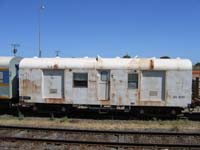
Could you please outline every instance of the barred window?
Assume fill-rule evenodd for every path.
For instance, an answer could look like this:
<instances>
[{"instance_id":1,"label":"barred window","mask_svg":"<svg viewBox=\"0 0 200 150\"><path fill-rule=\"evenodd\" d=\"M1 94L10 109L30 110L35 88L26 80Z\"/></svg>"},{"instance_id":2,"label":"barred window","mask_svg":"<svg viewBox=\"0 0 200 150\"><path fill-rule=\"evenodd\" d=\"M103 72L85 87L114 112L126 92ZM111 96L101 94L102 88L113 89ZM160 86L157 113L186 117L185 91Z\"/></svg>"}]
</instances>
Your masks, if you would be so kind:
<instances>
[{"instance_id":1,"label":"barred window","mask_svg":"<svg viewBox=\"0 0 200 150\"><path fill-rule=\"evenodd\" d=\"M138 87L138 74L134 73L130 73L132 74L128 74L128 88L131 89L137 89Z\"/></svg>"},{"instance_id":2,"label":"barred window","mask_svg":"<svg viewBox=\"0 0 200 150\"><path fill-rule=\"evenodd\" d=\"M88 85L88 73L73 73L73 86L76 87L86 87L87 89Z\"/></svg>"}]
</instances>

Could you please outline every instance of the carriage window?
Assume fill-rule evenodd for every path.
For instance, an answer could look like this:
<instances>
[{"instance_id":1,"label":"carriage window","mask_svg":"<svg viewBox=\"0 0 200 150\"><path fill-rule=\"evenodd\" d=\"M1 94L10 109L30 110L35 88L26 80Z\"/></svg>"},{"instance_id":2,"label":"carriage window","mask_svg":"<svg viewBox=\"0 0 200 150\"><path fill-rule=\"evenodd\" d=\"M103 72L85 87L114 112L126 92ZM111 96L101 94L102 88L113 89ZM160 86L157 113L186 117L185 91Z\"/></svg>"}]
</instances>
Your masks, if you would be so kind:
<instances>
[{"instance_id":1,"label":"carriage window","mask_svg":"<svg viewBox=\"0 0 200 150\"><path fill-rule=\"evenodd\" d=\"M128 88L131 89L137 89L138 87L138 74L134 73L135 74L128 74Z\"/></svg>"},{"instance_id":2,"label":"carriage window","mask_svg":"<svg viewBox=\"0 0 200 150\"><path fill-rule=\"evenodd\" d=\"M73 73L73 86L76 87L88 87L88 73Z\"/></svg>"},{"instance_id":3,"label":"carriage window","mask_svg":"<svg viewBox=\"0 0 200 150\"><path fill-rule=\"evenodd\" d=\"M9 71L5 70L5 71L0 72L0 83L8 84L9 82Z\"/></svg>"},{"instance_id":4,"label":"carriage window","mask_svg":"<svg viewBox=\"0 0 200 150\"><path fill-rule=\"evenodd\" d=\"M101 81L108 81L109 80L109 76L108 71L102 71L101 74Z\"/></svg>"}]
</instances>

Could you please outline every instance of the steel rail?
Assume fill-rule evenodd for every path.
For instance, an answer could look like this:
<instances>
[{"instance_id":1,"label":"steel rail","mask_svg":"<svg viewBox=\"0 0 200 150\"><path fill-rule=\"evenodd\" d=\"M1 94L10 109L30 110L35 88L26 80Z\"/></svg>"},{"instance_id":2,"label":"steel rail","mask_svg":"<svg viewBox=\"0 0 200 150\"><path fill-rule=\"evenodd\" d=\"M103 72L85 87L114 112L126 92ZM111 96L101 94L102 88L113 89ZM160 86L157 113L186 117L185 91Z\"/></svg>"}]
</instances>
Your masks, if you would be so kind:
<instances>
[{"instance_id":1,"label":"steel rail","mask_svg":"<svg viewBox=\"0 0 200 150\"><path fill-rule=\"evenodd\" d=\"M29 130L45 131L49 131L66 132L71 132L88 133L93 133L110 134L136 134L153 135L164 135L181 136L200 136L200 132L180 132L170 131L164 132L146 131L139 131L121 130L97 130L91 129L93 130L87 129L74 129L58 128L54 128L38 127L20 126L10 126L0 125L0 130L5 129L12 129Z\"/></svg>"},{"instance_id":2,"label":"steel rail","mask_svg":"<svg viewBox=\"0 0 200 150\"><path fill-rule=\"evenodd\" d=\"M146 143L133 143L115 142L105 142L91 141L87 141L71 140L67 140L51 139L39 138L35 138L17 137L12 137L0 136L0 140L3 141L17 141L36 142L53 143L70 144L75 144L90 145L113 146L133 147L134 146L152 147L182 147L187 148L185 147L192 148L199 148L200 146L200 145L196 144L162 144L156 143L152 144Z\"/></svg>"}]
</instances>

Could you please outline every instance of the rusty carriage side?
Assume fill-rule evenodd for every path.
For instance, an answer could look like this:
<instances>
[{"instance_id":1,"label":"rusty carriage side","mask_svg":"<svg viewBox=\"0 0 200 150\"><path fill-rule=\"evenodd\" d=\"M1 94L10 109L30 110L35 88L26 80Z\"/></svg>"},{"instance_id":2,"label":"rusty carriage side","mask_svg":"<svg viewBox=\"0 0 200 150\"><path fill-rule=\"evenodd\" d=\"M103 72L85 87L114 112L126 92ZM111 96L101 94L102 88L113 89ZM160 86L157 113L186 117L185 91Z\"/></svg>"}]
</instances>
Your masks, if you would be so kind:
<instances>
[{"instance_id":1,"label":"rusty carriage side","mask_svg":"<svg viewBox=\"0 0 200 150\"><path fill-rule=\"evenodd\" d=\"M19 80L20 84L20 101L23 106L29 106L34 109L41 106L51 107L59 110L66 111L70 108L109 109L129 111L136 110L138 109L140 113L144 113L145 109L144 108L152 109L163 108L184 108L191 103L191 82L192 74L191 70L192 66L191 61L186 59L167 59L145 58L133 58L129 59L115 58L101 58L26 58L21 61L20 66Z\"/></svg>"}]
</instances>

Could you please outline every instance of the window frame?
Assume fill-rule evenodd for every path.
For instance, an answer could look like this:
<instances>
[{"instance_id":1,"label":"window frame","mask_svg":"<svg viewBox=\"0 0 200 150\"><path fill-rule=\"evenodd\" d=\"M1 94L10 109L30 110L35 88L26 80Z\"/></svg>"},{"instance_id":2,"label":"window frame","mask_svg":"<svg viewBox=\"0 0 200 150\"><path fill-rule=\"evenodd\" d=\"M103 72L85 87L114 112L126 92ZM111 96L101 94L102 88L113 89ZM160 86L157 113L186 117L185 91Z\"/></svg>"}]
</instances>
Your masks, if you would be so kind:
<instances>
[{"instance_id":1,"label":"window frame","mask_svg":"<svg viewBox=\"0 0 200 150\"><path fill-rule=\"evenodd\" d=\"M73 72L73 88L88 88L88 73L86 72ZM78 80L76 79L75 81L75 75L84 75L82 74L86 75L86 80ZM77 84L78 81L79 83L79 85L75 85ZM85 84L82 83L85 82ZM82 84L84 85L81 85Z\"/></svg>"},{"instance_id":2,"label":"window frame","mask_svg":"<svg viewBox=\"0 0 200 150\"><path fill-rule=\"evenodd\" d=\"M0 80L0 84L9 84L10 76L9 78L10 74L9 76L9 70L0 70L1 76Z\"/></svg>"},{"instance_id":3,"label":"window frame","mask_svg":"<svg viewBox=\"0 0 200 150\"><path fill-rule=\"evenodd\" d=\"M109 81L110 77L109 78L110 75L108 71L105 70L100 72L101 80L102 81L106 82ZM104 79L105 76L103 75L106 75L106 79Z\"/></svg>"},{"instance_id":4,"label":"window frame","mask_svg":"<svg viewBox=\"0 0 200 150\"><path fill-rule=\"evenodd\" d=\"M139 82L138 77L138 73L128 73L128 80L127 81L128 85L128 89L138 89L138 84ZM134 76L135 74L137 76L136 79L132 79L131 81L129 76L132 75ZM134 84L132 85L136 84L136 86L130 86L130 83Z\"/></svg>"}]
</instances>

